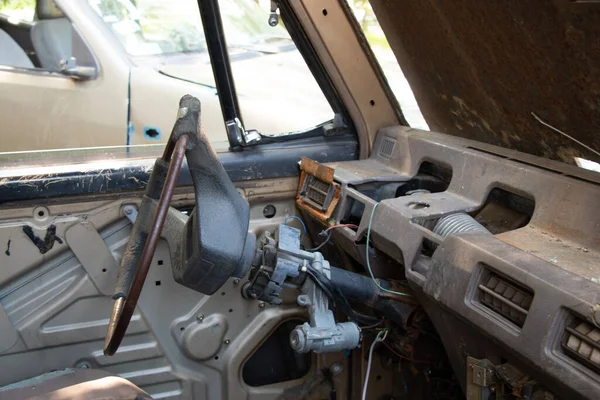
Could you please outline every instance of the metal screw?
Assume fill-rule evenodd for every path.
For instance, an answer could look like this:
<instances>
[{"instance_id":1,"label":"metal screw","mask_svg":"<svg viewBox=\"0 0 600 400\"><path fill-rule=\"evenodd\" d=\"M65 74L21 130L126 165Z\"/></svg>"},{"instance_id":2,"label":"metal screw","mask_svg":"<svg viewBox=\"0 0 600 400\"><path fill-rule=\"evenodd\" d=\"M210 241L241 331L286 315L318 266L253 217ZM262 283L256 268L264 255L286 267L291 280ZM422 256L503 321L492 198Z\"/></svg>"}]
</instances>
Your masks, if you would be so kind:
<instances>
[{"instance_id":1,"label":"metal screw","mask_svg":"<svg viewBox=\"0 0 600 400\"><path fill-rule=\"evenodd\" d=\"M260 302L259 304L259 308L265 308L265 303L264 302Z\"/></svg>"},{"instance_id":2,"label":"metal screw","mask_svg":"<svg viewBox=\"0 0 600 400\"><path fill-rule=\"evenodd\" d=\"M296 348L299 346L300 340L300 339L295 329L290 335L290 343L291 347L295 349Z\"/></svg>"},{"instance_id":3,"label":"metal screw","mask_svg":"<svg viewBox=\"0 0 600 400\"><path fill-rule=\"evenodd\" d=\"M335 376L340 374L343 370L343 366L339 363L334 363L329 367L331 374Z\"/></svg>"},{"instance_id":4,"label":"metal screw","mask_svg":"<svg viewBox=\"0 0 600 400\"><path fill-rule=\"evenodd\" d=\"M240 280L239 278L235 278L233 281L233 282L235 285L239 284Z\"/></svg>"},{"instance_id":5,"label":"metal screw","mask_svg":"<svg viewBox=\"0 0 600 400\"><path fill-rule=\"evenodd\" d=\"M227 345L228 345L232 342L228 339L227 339L223 342Z\"/></svg>"},{"instance_id":6,"label":"metal screw","mask_svg":"<svg viewBox=\"0 0 600 400\"><path fill-rule=\"evenodd\" d=\"M278 17L276 13L271 13L269 18L268 21L269 25L272 27L274 27L278 25Z\"/></svg>"},{"instance_id":7,"label":"metal screw","mask_svg":"<svg viewBox=\"0 0 600 400\"><path fill-rule=\"evenodd\" d=\"M205 315L201 314L197 316L197 320L200 322L202 322L204 318L204 316Z\"/></svg>"},{"instance_id":8,"label":"metal screw","mask_svg":"<svg viewBox=\"0 0 600 400\"><path fill-rule=\"evenodd\" d=\"M297 303L301 306L306 306L310 305L310 301L307 295L299 295L297 298Z\"/></svg>"},{"instance_id":9,"label":"metal screw","mask_svg":"<svg viewBox=\"0 0 600 400\"><path fill-rule=\"evenodd\" d=\"M86 361L82 361L82 362L77 363L75 367L81 369L90 369L92 367L90 362Z\"/></svg>"},{"instance_id":10,"label":"metal screw","mask_svg":"<svg viewBox=\"0 0 600 400\"><path fill-rule=\"evenodd\" d=\"M132 213L132 209L127 207L124 210L125 214L130 215Z\"/></svg>"}]
</instances>

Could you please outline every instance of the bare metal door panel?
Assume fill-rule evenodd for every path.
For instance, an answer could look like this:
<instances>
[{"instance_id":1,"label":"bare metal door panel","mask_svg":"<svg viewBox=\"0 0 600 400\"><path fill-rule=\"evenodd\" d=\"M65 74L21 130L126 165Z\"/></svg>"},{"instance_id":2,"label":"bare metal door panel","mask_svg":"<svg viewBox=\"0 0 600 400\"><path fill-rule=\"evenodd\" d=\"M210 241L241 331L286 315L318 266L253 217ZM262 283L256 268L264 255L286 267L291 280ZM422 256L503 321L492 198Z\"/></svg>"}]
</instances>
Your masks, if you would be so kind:
<instances>
[{"instance_id":1,"label":"bare metal door panel","mask_svg":"<svg viewBox=\"0 0 600 400\"><path fill-rule=\"evenodd\" d=\"M285 390L302 385L304 379L270 385L268 389L248 386L243 382L241 370L245 361L278 325L286 319L303 317L303 310L292 304L285 307L273 307L241 298L241 290L244 280L230 280L214 296L205 296L179 285L173 280L168 243L160 242L136 311L119 352L114 357L105 357L102 350L112 303L107 285L111 278L103 279L102 274L112 275L111 268L118 264L131 230L131 223L123 214L122 207L126 204L138 204L138 198L120 200L49 206L43 224L34 217L34 207L13 211L20 218L0 220L0 237L8 237L12 231L10 256L1 254L5 260L10 259L14 268L6 271L0 293L0 302L6 311L6 323L2 324L0 314L0 362L3 372L0 377L0 386L62 368L99 368L122 376L157 398L231 398L278 398ZM258 232L279 222L293 209L293 184L283 185L279 183L276 198L269 202L268 183L254 189L241 187L240 192L245 198L250 192L253 218L251 227ZM56 243L55 248L43 255L22 231L22 226L33 225L38 234L51 225L55 227L57 236L62 243ZM274 204L279 211L273 219L264 219L262 211L266 204ZM219 341L210 340L215 328L221 329ZM198 328L210 323L214 324L203 330ZM8 343L12 333L15 343ZM97 260L89 257L94 254L99 254Z\"/></svg>"}]
</instances>

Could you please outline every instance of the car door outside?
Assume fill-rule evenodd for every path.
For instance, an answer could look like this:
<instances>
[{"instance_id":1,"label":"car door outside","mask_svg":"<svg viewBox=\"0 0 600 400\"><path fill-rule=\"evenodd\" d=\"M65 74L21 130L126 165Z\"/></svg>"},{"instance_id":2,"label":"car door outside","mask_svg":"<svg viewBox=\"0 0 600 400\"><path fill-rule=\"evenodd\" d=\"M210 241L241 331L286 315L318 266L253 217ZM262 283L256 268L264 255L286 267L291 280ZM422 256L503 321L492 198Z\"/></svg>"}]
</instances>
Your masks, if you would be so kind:
<instances>
[{"instance_id":1,"label":"car door outside","mask_svg":"<svg viewBox=\"0 0 600 400\"><path fill-rule=\"evenodd\" d=\"M89 17L80 6L74 4L64 9L73 25L73 35L79 35L97 61L98 74L95 79L79 80L40 69L13 68L0 66L0 102L4 105L0 109L0 117L4 121L5 133L0 138L0 152L122 145L126 144L127 128L129 64L123 57L106 42Z\"/></svg>"}]
</instances>

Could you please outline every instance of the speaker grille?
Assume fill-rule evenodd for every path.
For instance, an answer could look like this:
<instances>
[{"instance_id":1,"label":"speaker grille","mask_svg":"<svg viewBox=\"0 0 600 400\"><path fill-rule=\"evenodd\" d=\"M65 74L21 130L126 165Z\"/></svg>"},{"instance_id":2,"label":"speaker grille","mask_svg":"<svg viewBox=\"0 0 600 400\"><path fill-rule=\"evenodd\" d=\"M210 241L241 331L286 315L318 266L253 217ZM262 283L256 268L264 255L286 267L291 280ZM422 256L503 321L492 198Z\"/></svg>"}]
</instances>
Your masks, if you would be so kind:
<instances>
[{"instance_id":1,"label":"speaker grille","mask_svg":"<svg viewBox=\"0 0 600 400\"><path fill-rule=\"evenodd\" d=\"M379 155L384 157L387 158L391 158L397 141L395 139L387 137L384 137L381 143L379 151Z\"/></svg>"}]
</instances>

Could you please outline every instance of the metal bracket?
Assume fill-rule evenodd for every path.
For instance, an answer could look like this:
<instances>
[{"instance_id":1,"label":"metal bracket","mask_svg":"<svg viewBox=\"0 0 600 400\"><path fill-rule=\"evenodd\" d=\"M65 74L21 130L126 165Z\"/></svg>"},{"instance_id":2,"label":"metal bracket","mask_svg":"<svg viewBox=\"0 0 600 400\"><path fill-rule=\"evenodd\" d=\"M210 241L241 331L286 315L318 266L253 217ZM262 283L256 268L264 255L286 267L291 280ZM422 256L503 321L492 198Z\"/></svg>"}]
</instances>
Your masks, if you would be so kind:
<instances>
[{"instance_id":1,"label":"metal bracket","mask_svg":"<svg viewBox=\"0 0 600 400\"><path fill-rule=\"evenodd\" d=\"M230 140L244 147L256 144L261 141L262 138L259 132L255 130L250 130L246 131L240 120L237 118L233 118L235 119L226 121L226 129L228 137Z\"/></svg>"},{"instance_id":2,"label":"metal bracket","mask_svg":"<svg viewBox=\"0 0 600 400\"><path fill-rule=\"evenodd\" d=\"M466 380L467 391L466 396L467 400L487 400L491 394L496 391L497 378L495 372L495 365L485 358L480 360L472 357L467 357L467 382Z\"/></svg>"},{"instance_id":3,"label":"metal bracket","mask_svg":"<svg viewBox=\"0 0 600 400\"><path fill-rule=\"evenodd\" d=\"M137 214L138 214L137 208L133 205L127 205L123 207L123 212L125 217L130 220L131 223L134 224L137 218Z\"/></svg>"}]
</instances>

